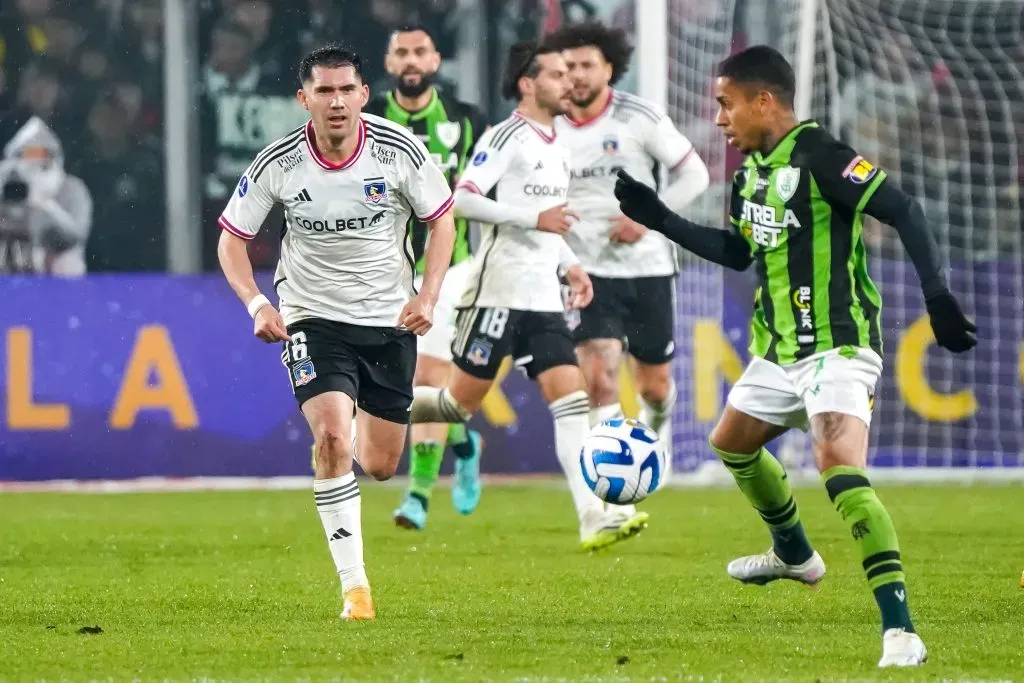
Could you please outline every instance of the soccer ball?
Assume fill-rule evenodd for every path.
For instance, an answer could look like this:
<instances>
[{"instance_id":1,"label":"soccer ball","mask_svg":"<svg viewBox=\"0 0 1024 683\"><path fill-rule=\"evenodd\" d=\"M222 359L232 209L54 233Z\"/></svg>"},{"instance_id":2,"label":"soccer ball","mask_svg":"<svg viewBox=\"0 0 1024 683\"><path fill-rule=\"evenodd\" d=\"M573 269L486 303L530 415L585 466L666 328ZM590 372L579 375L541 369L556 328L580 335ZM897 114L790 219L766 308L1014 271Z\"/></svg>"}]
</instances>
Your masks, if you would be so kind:
<instances>
[{"instance_id":1,"label":"soccer ball","mask_svg":"<svg viewBox=\"0 0 1024 683\"><path fill-rule=\"evenodd\" d=\"M597 496L608 503L624 505L635 503L647 497L661 486L669 473L666 452L655 431L641 422L626 418L615 418L604 421L593 427L585 441L580 456L580 465L585 481Z\"/></svg>"}]
</instances>

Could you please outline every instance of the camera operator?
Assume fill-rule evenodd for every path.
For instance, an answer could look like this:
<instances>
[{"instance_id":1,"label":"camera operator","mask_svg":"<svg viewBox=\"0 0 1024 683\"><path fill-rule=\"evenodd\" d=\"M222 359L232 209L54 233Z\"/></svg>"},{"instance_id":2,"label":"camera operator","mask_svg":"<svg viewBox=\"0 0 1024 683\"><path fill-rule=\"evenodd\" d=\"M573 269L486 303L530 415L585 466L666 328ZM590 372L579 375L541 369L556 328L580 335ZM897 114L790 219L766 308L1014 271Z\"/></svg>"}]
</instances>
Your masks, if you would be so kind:
<instances>
[{"instance_id":1,"label":"camera operator","mask_svg":"<svg viewBox=\"0 0 1024 683\"><path fill-rule=\"evenodd\" d=\"M60 141L41 119L33 116L4 147L4 157L0 164L0 273L26 273L77 276L86 273L85 247L92 221L93 204L91 196L82 180L65 172L63 151Z\"/></svg>"}]
</instances>

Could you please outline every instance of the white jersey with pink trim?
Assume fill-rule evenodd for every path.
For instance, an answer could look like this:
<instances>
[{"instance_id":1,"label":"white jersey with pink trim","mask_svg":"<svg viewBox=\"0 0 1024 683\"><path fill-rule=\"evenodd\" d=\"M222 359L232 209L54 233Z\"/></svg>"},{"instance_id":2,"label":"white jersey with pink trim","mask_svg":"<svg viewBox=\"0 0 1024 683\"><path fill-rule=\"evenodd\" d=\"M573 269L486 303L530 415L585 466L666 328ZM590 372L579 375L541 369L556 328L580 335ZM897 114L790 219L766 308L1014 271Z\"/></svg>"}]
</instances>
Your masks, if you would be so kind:
<instances>
[{"instance_id":1,"label":"white jersey with pink trim","mask_svg":"<svg viewBox=\"0 0 1024 683\"><path fill-rule=\"evenodd\" d=\"M285 215L280 258L274 279L283 318L287 324L312 317L365 326L396 327L401 310L413 294L414 268L406 226L411 214L424 221L435 220L452 206L452 194L445 178L421 142L406 129L381 117L362 113L358 128L358 144L353 156L339 164L330 163L317 149L311 121L266 147L246 170L219 220L220 227L245 240L254 237L275 203L283 205Z\"/></svg>"},{"instance_id":2,"label":"white jersey with pink trim","mask_svg":"<svg viewBox=\"0 0 1024 683\"><path fill-rule=\"evenodd\" d=\"M565 116L556 118L555 127L560 137L571 150L572 168L568 199L570 208L580 214L581 220L565 237L588 273L602 277L627 278L671 275L678 271L677 249L665 237L653 231L634 244L612 243L610 239L613 218L622 214L613 193L617 170L623 169L639 181L654 187L658 187L662 168L670 172L684 165L695 152L692 143L677 130L668 116L647 100L613 89L603 110L589 121L577 122Z\"/></svg>"},{"instance_id":3,"label":"white jersey with pink trim","mask_svg":"<svg viewBox=\"0 0 1024 683\"><path fill-rule=\"evenodd\" d=\"M467 278L467 287L459 307L498 307L541 312L555 312L564 310L558 271L563 238L556 234L537 230L537 217L542 211L566 202L570 172L568 151L551 129L516 112L506 120L490 128L477 142L473 156L460 177L457 189L490 197L500 204L515 208L522 218L516 223L482 226L480 244L473 257Z\"/></svg>"}]
</instances>

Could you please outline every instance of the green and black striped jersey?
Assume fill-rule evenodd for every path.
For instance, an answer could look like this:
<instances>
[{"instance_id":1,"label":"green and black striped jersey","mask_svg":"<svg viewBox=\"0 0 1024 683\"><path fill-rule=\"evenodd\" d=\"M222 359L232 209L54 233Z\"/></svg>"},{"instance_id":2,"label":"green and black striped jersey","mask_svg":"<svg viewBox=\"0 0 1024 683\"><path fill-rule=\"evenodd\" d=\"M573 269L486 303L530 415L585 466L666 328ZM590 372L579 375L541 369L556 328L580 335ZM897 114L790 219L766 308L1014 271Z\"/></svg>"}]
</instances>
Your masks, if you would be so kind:
<instances>
[{"instance_id":1,"label":"green and black striped jersey","mask_svg":"<svg viewBox=\"0 0 1024 683\"><path fill-rule=\"evenodd\" d=\"M768 154L752 153L734 176L730 212L730 220L749 244L759 280L751 329L750 353L781 365L794 363L815 353L845 346L870 348L881 354L880 314L882 298L869 275L862 233L865 206L887 175L810 120L794 127Z\"/></svg>"},{"instance_id":2,"label":"green and black striped jersey","mask_svg":"<svg viewBox=\"0 0 1024 683\"><path fill-rule=\"evenodd\" d=\"M400 106L391 91L367 104L366 111L386 118L410 129L423 143L448 180L450 187L454 188L459 174L461 174L477 140L487 126L485 117L475 106L458 100L434 88L429 104L420 111L410 112ZM409 227L417 273L423 273L427 227L412 217ZM467 260L471 255L468 230L468 222L464 219L456 219L456 237L451 265Z\"/></svg>"}]
</instances>

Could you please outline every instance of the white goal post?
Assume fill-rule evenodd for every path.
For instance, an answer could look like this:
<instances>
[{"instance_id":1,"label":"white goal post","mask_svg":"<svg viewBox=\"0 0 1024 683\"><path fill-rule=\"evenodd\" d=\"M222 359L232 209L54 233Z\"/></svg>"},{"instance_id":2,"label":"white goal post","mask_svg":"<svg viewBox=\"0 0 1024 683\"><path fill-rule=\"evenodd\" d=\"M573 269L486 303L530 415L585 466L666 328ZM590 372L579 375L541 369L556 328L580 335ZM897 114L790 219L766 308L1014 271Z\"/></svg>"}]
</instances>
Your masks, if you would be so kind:
<instances>
[{"instance_id":1,"label":"white goal post","mask_svg":"<svg viewBox=\"0 0 1024 683\"><path fill-rule=\"evenodd\" d=\"M869 461L874 479L901 481L1024 481L1024 184L1024 0L774 0L767 12L758 3L733 0L635 2L639 95L663 104L682 131L692 139L711 169L713 187L690 209L689 218L724 226L728 177L737 162L714 127L713 76L715 64L736 48L756 43L770 43L789 58L797 75L797 115L813 118L880 167L922 204L942 251L952 289L979 325L979 347L959 357L934 347L915 272L893 231L871 219L865 229L871 272L882 293L885 363L873 419ZM743 365L750 308L749 280L687 258L679 281L676 378L680 399L675 418L674 468L680 484L729 481L705 443L729 385ZM774 450L797 476L811 470L808 438L799 431L782 438Z\"/></svg>"}]
</instances>

